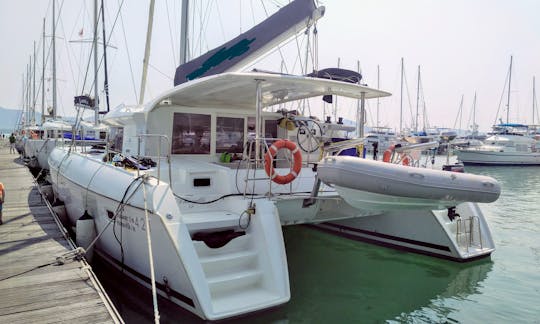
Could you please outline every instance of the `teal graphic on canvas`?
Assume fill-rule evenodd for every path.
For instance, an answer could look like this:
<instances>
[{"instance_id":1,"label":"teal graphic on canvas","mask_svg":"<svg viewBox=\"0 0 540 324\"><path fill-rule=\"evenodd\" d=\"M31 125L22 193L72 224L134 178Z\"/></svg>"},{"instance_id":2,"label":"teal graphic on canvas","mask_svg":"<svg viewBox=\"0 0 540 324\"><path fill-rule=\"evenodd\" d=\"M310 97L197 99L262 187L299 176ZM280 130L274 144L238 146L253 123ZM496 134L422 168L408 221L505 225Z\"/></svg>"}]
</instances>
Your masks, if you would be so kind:
<instances>
[{"instance_id":1,"label":"teal graphic on canvas","mask_svg":"<svg viewBox=\"0 0 540 324\"><path fill-rule=\"evenodd\" d=\"M254 38L250 39L244 39L240 41L228 49L225 47L222 48L203 63L200 68L195 70L186 76L187 80L192 80L202 76L212 68L218 66L223 62L227 60L231 60L236 57L240 56L249 51L250 47L248 46L256 39Z\"/></svg>"}]
</instances>

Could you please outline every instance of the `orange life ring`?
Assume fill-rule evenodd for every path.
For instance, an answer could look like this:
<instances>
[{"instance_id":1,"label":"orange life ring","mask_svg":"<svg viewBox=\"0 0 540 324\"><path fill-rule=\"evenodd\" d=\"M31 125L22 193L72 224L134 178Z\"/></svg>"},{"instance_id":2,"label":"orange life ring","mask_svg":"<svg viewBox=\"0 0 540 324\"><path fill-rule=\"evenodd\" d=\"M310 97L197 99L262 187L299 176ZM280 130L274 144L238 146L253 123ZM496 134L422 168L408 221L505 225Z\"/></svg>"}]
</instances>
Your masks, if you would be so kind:
<instances>
[{"instance_id":1,"label":"orange life ring","mask_svg":"<svg viewBox=\"0 0 540 324\"><path fill-rule=\"evenodd\" d=\"M383 156L383 162L385 162L390 163L392 158L393 153L395 146L396 145L391 145L384 151Z\"/></svg>"},{"instance_id":2,"label":"orange life ring","mask_svg":"<svg viewBox=\"0 0 540 324\"><path fill-rule=\"evenodd\" d=\"M274 142L269 148L269 149L265 155L265 170L267 174L271 179L273 181L279 184L287 184L293 181L297 177L301 170L302 164L302 158L301 153L297 145L293 142L285 139L281 139ZM278 175L275 171L272 163L278 151L283 148L285 148L292 152L293 158L293 164L291 172L286 175Z\"/></svg>"},{"instance_id":3,"label":"orange life ring","mask_svg":"<svg viewBox=\"0 0 540 324\"><path fill-rule=\"evenodd\" d=\"M401 161L402 165L407 166L409 166L411 161L410 157L407 155L405 155L402 159Z\"/></svg>"}]
</instances>

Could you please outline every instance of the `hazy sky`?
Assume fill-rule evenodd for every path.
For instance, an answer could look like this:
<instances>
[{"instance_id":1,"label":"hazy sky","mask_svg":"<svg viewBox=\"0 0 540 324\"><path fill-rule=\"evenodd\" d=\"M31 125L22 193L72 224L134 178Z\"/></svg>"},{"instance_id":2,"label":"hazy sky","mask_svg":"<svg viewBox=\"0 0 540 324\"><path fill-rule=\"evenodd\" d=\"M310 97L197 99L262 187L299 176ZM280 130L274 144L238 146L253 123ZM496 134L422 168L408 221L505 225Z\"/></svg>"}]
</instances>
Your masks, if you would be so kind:
<instances>
[{"instance_id":1,"label":"hazy sky","mask_svg":"<svg viewBox=\"0 0 540 324\"><path fill-rule=\"evenodd\" d=\"M454 127L460 102L464 94L462 128L466 128L470 117L474 92L477 92L477 122L482 130L487 131L495 121L512 54L514 59L510 109L510 121L532 123L532 77L540 75L540 0L366 0L360 1L328 0L319 2L326 7L326 15L318 22L319 68L336 66L339 57L341 67L356 70L359 59L364 80L369 86L376 87L377 65L380 66L380 87L394 95L380 101L380 125L399 127L400 103L400 58L404 58L408 92L404 98L403 126L411 126L411 110L416 111L417 67L421 66L422 93L430 126ZM50 35L51 0L0 0L0 107L17 108L21 105L22 76L33 50L33 40L37 41L39 70L41 67L41 34L43 17L47 16L46 33ZM93 80L91 73L87 76L87 84L82 91L90 46L86 43L73 43L91 37L92 2L79 0L57 1L57 11L62 5L57 30L57 47L59 114L74 115L72 97L88 90ZM122 19L118 19L110 42L117 48L109 48L109 62L111 105L136 103L140 84L149 1L131 0L122 5ZM192 52L203 52L244 31L265 16L265 10L270 13L287 0L231 0L192 0L192 12L204 29L192 26ZM157 0L146 100L171 87L178 55L179 0ZM109 33L121 0L108 0L106 4L106 23ZM292 42L287 53L289 70L296 63L297 72L296 44ZM279 70L279 60L270 58L254 66ZM373 100L369 105L368 125L376 124L375 105ZM50 105L50 63L47 63L46 82L47 105ZM343 103L345 109L344 116L351 117L355 104ZM506 116L504 97L498 116ZM103 77L100 73L98 84L102 87ZM36 75L39 84L40 70ZM38 96L38 111L41 100Z\"/></svg>"}]
</instances>

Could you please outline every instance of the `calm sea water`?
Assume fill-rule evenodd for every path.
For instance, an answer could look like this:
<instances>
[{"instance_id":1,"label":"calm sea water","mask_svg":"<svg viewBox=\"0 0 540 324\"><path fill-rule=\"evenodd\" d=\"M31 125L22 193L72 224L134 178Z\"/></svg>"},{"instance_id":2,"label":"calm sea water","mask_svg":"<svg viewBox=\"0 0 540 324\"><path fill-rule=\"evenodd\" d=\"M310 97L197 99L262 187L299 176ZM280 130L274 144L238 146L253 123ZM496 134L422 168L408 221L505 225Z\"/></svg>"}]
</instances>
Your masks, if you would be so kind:
<instances>
[{"instance_id":1,"label":"calm sea water","mask_svg":"<svg viewBox=\"0 0 540 324\"><path fill-rule=\"evenodd\" d=\"M466 167L467 172L494 177L502 184L502 194L497 202L482 205L496 244L496 250L489 259L466 264L461 264L358 242L335 236L305 226L285 227L284 232L290 276L291 300L288 304L277 308L234 320L235 323L423 323L540 323L540 167ZM140 288L97 261L95 269L127 323L151 323L154 319L150 292ZM159 304L162 323L185 322L201 322L197 317L164 300L160 300Z\"/></svg>"}]
</instances>

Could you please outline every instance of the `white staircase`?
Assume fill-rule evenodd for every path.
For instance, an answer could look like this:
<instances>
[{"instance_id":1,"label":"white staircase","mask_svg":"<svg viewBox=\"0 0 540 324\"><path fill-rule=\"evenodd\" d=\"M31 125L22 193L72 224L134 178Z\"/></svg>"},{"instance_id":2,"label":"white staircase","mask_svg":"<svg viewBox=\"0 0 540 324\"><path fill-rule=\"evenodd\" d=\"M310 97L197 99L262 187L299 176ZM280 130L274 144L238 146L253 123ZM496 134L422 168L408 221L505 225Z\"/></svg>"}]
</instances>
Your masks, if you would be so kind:
<instances>
[{"instance_id":1,"label":"white staircase","mask_svg":"<svg viewBox=\"0 0 540 324\"><path fill-rule=\"evenodd\" d=\"M193 240L193 244L204 273L210 294L212 307L214 314L248 309L252 311L265 308L272 304L280 304L283 297L274 288L275 275L263 258L268 254L264 249L264 245L256 244L255 240L259 233L247 230L245 234L233 239L220 248L209 248L204 241ZM238 223L239 215L228 213L216 215L212 212L205 212L206 227L209 219L214 219L213 225L219 224L217 230L236 228L239 232ZM192 214L185 218L188 222L188 228L192 229L203 230L204 225L200 217Z\"/></svg>"}]
</instances>

